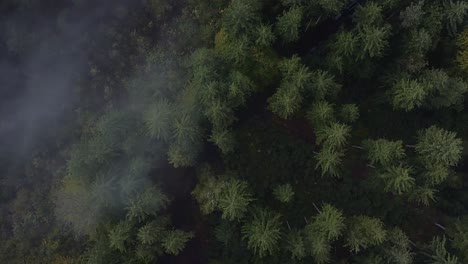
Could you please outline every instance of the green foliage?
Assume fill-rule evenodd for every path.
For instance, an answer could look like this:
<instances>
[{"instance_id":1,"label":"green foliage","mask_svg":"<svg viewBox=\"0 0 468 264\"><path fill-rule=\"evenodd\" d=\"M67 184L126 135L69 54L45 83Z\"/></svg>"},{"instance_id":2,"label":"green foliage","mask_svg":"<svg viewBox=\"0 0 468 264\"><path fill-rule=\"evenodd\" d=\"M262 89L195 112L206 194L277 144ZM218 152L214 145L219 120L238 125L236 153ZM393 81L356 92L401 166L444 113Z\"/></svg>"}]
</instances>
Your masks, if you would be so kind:
<instances>
[{"instance_id":1,"label":"green foliage","mask_svg":"<svg viewBox=\"0 0 468 264\"><path fill-rule=\"evenodd\" d=\"M144 119L147 130L150 137L165 141L169 139L171 135L172 127L173 112L174 110L171 104L166 100L162 100L154 103L144 114Z\"/></svg>"},{"instance_id":2,"label":"green foliage","mask_svg":"<svg viewBox=\"0 0 468 264\"><path fill-rule=\"evenodd\" d=\"M176 143L171 144L167 153L169 162L172 165L176 168L193 166L196 162L200 148L200 142L188 142Z\"/></svg>"},{"instance_id":3,"label":"green foliage","mask_svg":"<svg viewBox=\"0 0 468 264\"><path fill-rule=\"evenodd\" d=\"M285 11L282 15L278 17L276 27L278 34L284 42L288 43L290 42L294 42L298 40L301 29L301 23L303 12L301 8L295 7L297 8L291 8L287 11Z\"/></svg>"},{"instance_id":4,"label":"green foliage","mask_svg":"<svg viewBox=\"0 0 468 264\"><path fill-rule=\"evenodd\" d=\"M468 85L460 79L454 78L450 78L447 73L442 70L438 69L433 69L425 72L423 76L423 80L430 89L430 93L431 97L429 98L430 102L433 106L437 108L448 107L455 105L461 105L464 99L464 95L468 90Z\"/></svg>"},{"instance_id":5,"label":"green foliage","mask_svg":"<svg viewBox=\"0 0 468 264\"><path fill-rule=\"evenodd\" d=\"M317 3L326 13L327 14L334 15L338 15L344 6L347 1L348 0L318 0Z\"/></svg>"},{"instance_id":6,"label":"green foliage","mask_svg":"<svg viewBox=\"0 0 468 264\"><path fill-rule=\"evenodd\" d=\"M287 235L286 240L286 250L291 253L291 255L292 259L296 259L299 260L303 259L306 255L306 247L304 241L303 234L299 231L292 231Z\"/></svg>"},{"instance_id":7,"label":"green foliage","mask_svg":"<svg viewBox=\"0 0 468 264\"><path fill-rule=\"evenodd\" d=\"M272 255L277 249L279 241L282 235L280 226L281 224L280 219L280 215L267 209L261 209L257 208L252 211L252 219L244 224L242 228L243 239L247 240L247 247L260 257L264 257L268 255Z\"/></svg>"},{"instance_id":8,"label":"green foliage","mask_svg":"<svg viewBox=\"0 0 468 264\"><path fill-rule=\"evenodd\" d=\"M418 137L418 141L416 145L416 151L417 153L425 164L438 164L446 166L453 166L457 164L461 158L462 148L462 143L461 139L457 138L455 133L439 128L436 126L432 126L428 128L420 131Z\"/></svg>"},{"instance_id":9,"label":"green foliage","mask_svg":"<svg viewBox=\"0 0 468 264\"><path fill-rule=\"evenodd\" d=\"M392 102L394 109L400 109L405 111L409 111L421 106L427 94L427 92L423 84L415 80L403 79L397 81L391 91L392 95Z\"/></svg>"},{"instance_id":10,"label":"green foliage","mask_svg":"<svg viewBox=\"0 0 468 264\"><path fill-rule=\"evenodd\" d=\"M388 255L389 259L395 263L400 264L409 264L413 263L413 259L414 253L411 252L411 243L409 239L405 233L401 229L397 228L394 228L388 232L387 240L389 245L386 248L386 255Z\"/></svg>"},{"instance_id":11,"label":"green foliage","mask_svg":"<svg viewBox=\"0 0 468 264\"><path fill-rule=\"evenodd\" d=\"M460 69L466 73L468 73L468 29L465 29L464 31L460 33L457 37L457 45L459 49L457 53L456 60Z\"/></svg>"},{"instance_id":12,"label":"green foliage","mask_svg":"<svg viewBox=\"0 0 468 264\"><path fill-rule=\"evenodd\" d=\"M345 226L344 220L345 219L341 211L332 206L328 204L324 204L321 209L317 216L313 217L312 221L306 226L305 231L309 239L315 236L322 237L331 242L337 240L344 230Z\"/></svg>"},{"instance_id":13,"label":"green foliage","mask_svg":"<svg viewBox=\"0 0 468 264\"><path fill-rule=\"evenodd\" d=\"M361 26L377 25L381 23L383 19L382 16L382 8L378 3L374 2L367 2L365 5L359 6L357 8L355 16L355 20L358 25Z\"/></svg>"},{"instance_id":14,"label":"green foliage","mask_svg":"<svg viewBox=\"0 0 468 264\"><path fill-rule=\"evenodd\" d=\"M418 187L413 190L410 196L410 200L416 201L417 203L425 206L429 206L430 203L436 200L435 195L436 191L432 188L424 186L420 187Z\"/></svg>"},{"instance_id":15,"label":"green foliage","mask_svg":"<svg viewBox=\"0 0 468 264\"><path fill-rule=\"evenodd\" d=\"M334 76L325 71L319 70L313 72L312 75L311 90L312 88L313 96L318 100L323 100L327 96L331 97L335 97L339 91L342 85L336 84Z\"/></svg>"},{"instance_id":16,"label":"green foliage","mask_svg":"<svg viewBox=\"0 0 468 264\"><path fill-rule=\"evenodd\" d=\"M327 147L333 149L337 149L341 148L346 145L348 140L350 136L351 127L347 125L338 123L332 123L332 124L318 128L316 134L318 144L322 144Z\"/></svg>"},{"instance_id":17,"label":"green foliage","mask_svg":"<svg viewBox=\"0 0 468 264\"><path fill-rule=\"evenodd\" d=\"M380 57L382 56L384 51L388 46L388 41L387 39L389 35L389 28L385 27L366 26L359 30L358 35L362 44L361 58L367 56L371 58Z\"/></svg>"},{"instance_id":18,"label":"green foliage","mask_svg":"<svg viewBox=\"0 0 468 264\"><path fill-rule=\"evenodd\" d=\"M273 26L267 25L261 25L257 27L256 31L256 35L255 44L266 47L268 47L272 45L276 38L276 37L273 32L272 27Z\"/></svg>"},{"instance_id":19,"label":"green foliage","mask_svg":"<svg viewBox=\"0 0 468 264\"><path fill-rule=\"evenodd\" d=\"M430 251L429 255L430 261L429 259L428 263L435 264L458 264L458 258L449 253L446 248L446 240L445 236L441 237L434 237L432 241L428 246L428 248Z\"/></svg>"},{"instance_id":20,"label":"green foliage","mask_svg":"<svg viewBox=\"0 0 468 264\"><path fill-rule=\"evenodd\" d=\"M424 1L420 1L418 2L413 2L407 7L402 11L400 13L401 24L403 28L413 28L418 26L421 22L422 18L425 13L423 9L423 7Z\"/></svg>"},{"instance_id":21,"label":"green foliage","mask_svg":"<svg viewBox=\"0 0 468 264\"><path fill-rule=\"evenodd\" d=\"M211 135L209 141L213 142L214 144L218 146L222 153L226 154L231 152L234 150L235 144L236 141L232 132L227 130L220 131L218 130L214 130Z\"/></svg>"},{"instance_id":22,"label":"green foliage","mask_svg":"<svg viewBox=\"0 0 468 264\"><path fill-rule=\"evenodd\" d=\"M174 255L178 255L185 247L186 243L194 236L193 233L189 232L185 232L180 230L173 230L166 232L162 242L162 245L166 253Z\"/></svg>"},{"instance_id":23,"label":"green foliage","mask_svg":"<svg viewBox=\"0 0 468 264\"><path fill-rule=\"evenodd\" d=\"M173 136L177 143L183 143L187 141L195 142L200 139L201 133L201 129L197 123L194 117L188 114L182 114L175 118L173 128Z\"/></svg>"},{"instance_id":24,"label":"green foliage","mask_svg":"<svg viewBox=\"0 0 468 264\"><path fill-rule=\"evenodd\" d=\"M148 245L152 245L157 242L161 242L165 234L164 232L169 224L169 219L166 217L161 217L156 220L154 220L146 224L139 229L137 235L138 240L143 244Z\"/></svg>"},{"instance_id":25,"label":"green foliage","mask_svg":"<svg viewBox=\"0 0 468 264\"><path fill-rule=\"evenodd\" d=\"M340 177L340 173L339 166L341 165L344 154L342 151L338 151L332 148L324 147L317 155L316 153L315 158L317 162L315 169L320 169L321 173L322 176L329 175L333 177Z\"/></svg>"},{"instance_id":26,"label":"green foliage","mask_svg":"<svg viewBox=\"0 0 468 264\"><path fill-rule=\"evenodd\" d=\"M215 230L214 231L216 239L220 242L224 244L224 246L229 246L233 241L236 237L237 230L237 226L230 221L228 221L222 220L220 224L216 226Z\"/></svg>"},{"instance_id":27,"label":"green foliage","mask_svg":"<svg viewBox=\"0 0 468 264\"><path fill-rule=\"evenodd\" d=\"M273 194L277 200L283 203L289 203L293 198L295 193L291 185L289 184L283 184L275 187L273 191Z\"/></svg>"},{"instance_id":28,"label":"green foliage","mask_svg":"<svg viewBox=\"0 0 468 264\"><path fill-rule=\"evenodd\" d=\"M358 120L359 118L359 109L357 105L355 104L344 104L343 106L342 104L340 111L340 115L343 121L348 123L352 123Z\"/></svg>"},{"instance_id":29,"label":"green foliage","mask_svg":"<svg viewBox=\"0 0 468 264\"><path fill-rule=\"evenodd\" d=\"M289 89L285 86L281 86L273 96L269 98L269 109L274 113L280 117L284 119L288 119L290 117L299 109L303 99L298 89L294 87Z\"/></svg>"},{"instance_id":30,"label":"green foliage","mask_svg":"<svg viewBox=\"0 0 468 264\"><path fill-rule=\"evenodd\" d=\"M336 34L336 38L332 46L335 52L340 55L348 58L352 56L356 52L358 41L357 36L353 33L355 32L347 31L340 31Z\"/></svg>"},{"instance_id":31,"label":"green foliage","mask_svg":"<svg viewBox=\"0 0 468 264\"><path fill-rule=\"evenodd\" d=\"M249 0L235 0L237 1L232 1L224 13L223 20L223 26L234 34L237 35L245 34L249 34L252 29L252 25L256 25L259 19L258 11L260 7L255 1Z\"/></svg>"},{"instance_id":32,"label":"green foliage","mask_svg":"<svg viewBox=\"0 0 468 264\"><path fill-rule=\"evenodd\" d=\"M300 57L294 56L292 58L282 61L279 66L282 76L280 86L273 96L269 98L269 109L277 115L285 119L291 117L300 107L303 100L303 91L310 80L312 76L308 68L300 63Z\"/></svg>"},{"instance_id":33,"label":"green foliage","mask_svg":"<svg viewBox=\"0 0 468 264\"><path fill-rule=\"evenodd\" d=\"M367 158L372 165L380 164L385 167L396 163L402 160L405 156L405 152L402 141L391 141L384 139L379 139L375 140L366 140L362 143L364 147L367 152Z\"/></svg>"},{"instance_id":34,"label":"green foliage","mask_svg":"<svg viewBox=\"0 0 468 264\"><path fill-rule=\"evenodd\" d=\"M248 206L252 200L253 202L252 196L248 190L248 186L246 182L235 179L230 179L225 183L224 188L220 195L218 204L219 208L222 212L222 219L232 220L241 219L245 213L248 209Z\"/></svg>"},{"instance_id":35,"label":"green foliage","mask_svg":"<svg viewBox=\"0 0 468 264\"><path fill-rule=\"evenodd\" d=\"M463 262L466 262L468 259L468 217L464 215L461 219L457 219L453 224L453 226L449 229L449 233L453 239L451 244L455 250L456 249L460 254L460 256Z\"/></svg>"},{"instance_id":36,"label":"green foliage","mask_svg":"<svg viewBox=\"0 0 468 264\"><path fill-rule=\"evenodd\" d=\"M331 244L327 241L325 237L319 236L315 236L313 237L309 237L308 242L310 243L311 249L310 247L310 252L312 256L316 263L326 263L330 262L330 258Z\"/></svg>"},{"instance_id":37,"label":"green foliage","mask_svg":"<svg viewBox=\"0 0 468 264\"><path fill-rule=\"evenodd\" d=\"M299 90L303 90L308 84L312 77L313 77L308 67L301 63L301 58L296 55L292 57L284 60L280 62L279 67L280 71L282 75L282 82L290 86L295 87Z\"/></svg>"},{"instance_id":38,"label":"green foliage","mask_svg":"<svg viewBox=\"0 0 468 264\"><path fill-rule=\"evenodd\" d=\"M447 28L452 34L456 33L459 25L463 23L464 18L466 15L468 11L468 3L461 1L446 0L443 4L444 8L444 15L446 20Z\"/></svg>"},{"instance_id":39,"label":"green foliage","mask_svg":"<svg viewBox=\"0 0 468 264\"><path fill-rule=\"evenodd\" d=\"M218 208L219 201L222 192L225 187L225 182L215 177L211 171L209 167L204 167L201 172L199 178L198 183L195 188L192 192L192 194L196 199L203 214L210 214Z\"/></svg>"},{"instance_id":40,"label":"green foliage","mask_svg":"<svg viewBox=\"0 0 468 264\"><path fill-rule=\"evenodd\" d=\"M433 186L441 183L445 180L446 180L449 174L449 171L447 167L443 165L430 163L425 165L426 166L426 170L423 174L425 178L428 183L429 184Z\"/></svg>"},{"instance_id":41,"label":"green foliage","mask_svg":"<svg viewBox=\"0 0 468 264\"><path fill-rule=\"evenodd\" d=\"M127 245L130 241L132 234L132 224L126 221L122 221L116 225L110 230L109 234L109 238L110 246L115 249L116 249L121 252L125 252L127 249Z\"/></svg>"},{"instance_id":42,"label":"green foliage","mask_svg":"<svg viewBox=\"0 0 468 264\"><path fill-rule=\"evenodd\" d=\"M316 101L318 102L314 102L312 107L311 108L307 113L307 118L314 127L320 127L328 124L333 121L334 121L334 112L333 105L329 103L326 101Z\"/></svg>"},{"instance_id":43,"label":"green foliage","mask_svg":"<svg viewBox=\"0 0 468 264\"><path fill-rule=\"evenodd\" d=\"M346 246L350 248L351 251L357 253L371 246L374 246L382 244L386 238L387 233L384 229L383 223L379 219L373 218L366 216L357 216L350 219L348 224L348 228L346 240Z\"/></svg>"},{"instance_id":44,"label":"green foliage","mask_svg":"<svg viewBox=\"0 0 468 264\"><path fill-rule=\"evenodd\" d=\"M141 222L142 221L149 216L158 216L159 211L167 207L169 200L165 194L157 187L153 186L154 187L147 187L141 194L134 198L130 200L127 209L127 216L129 219L133 219L137 220Z\"/></svg>"},{"instance_id":45,"label":"green foliage","mask_svg":"<svg viewBox=\"0 0 468 264\"><path fill-rule=\"evenodd\" d=\"M390 166L382 176L385 182L385 189L386 191L395 193L400 195L409 192L415 185L415 179L411 175L411 168L404 167L400 165L400 166Z\"/></svg>"},{"instance_id":46,"label":"green foliage","mask_svg":"<svg viewBox=\"0 0 468 264\"><path fill-rule=\"evenodd\" d=\"M232 107L242 106L246 104L247 98L251 95L254 90L254 83L245 75L238 71L234 71L230 73L230 80L231 82L229 86L228 95L228 102L234 106Z\"/></svg>"}]
</instances>

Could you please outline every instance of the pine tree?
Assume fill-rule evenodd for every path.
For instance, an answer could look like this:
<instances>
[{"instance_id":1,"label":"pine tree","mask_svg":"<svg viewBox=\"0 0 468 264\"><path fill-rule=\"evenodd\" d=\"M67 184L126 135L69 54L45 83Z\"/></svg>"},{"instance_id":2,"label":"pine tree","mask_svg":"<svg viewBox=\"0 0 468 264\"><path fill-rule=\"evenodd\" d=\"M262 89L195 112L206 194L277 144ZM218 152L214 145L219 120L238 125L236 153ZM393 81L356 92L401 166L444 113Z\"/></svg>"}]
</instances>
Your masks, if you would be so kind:
<instances>
[{"instance_id":1,"label":"pine tree","mask_svg":"<svg viewBox=\"0 0 468 264\"><path fill-rule=\"evenodd\" d=\"M457 55L456 60L460 69L466 73L468 73L468 29L465 29L464 31L460 33L457 37L457 41L458 51Z\"/></svg>"},{"instance_id":2,"label":"pine tree","mask_svg":"<svg viewBox=\"0 0 468 264\"><path fill-rule=\"evenodd\" d=\"M317 70L312 73L311 89L316 100L324 100L327 96L331 97L335 97L341 88L341 85L337 84L333 75L325 71Z\"/></svg>"},{"instance_id":3,"label":"pine tree","mask_svg":"<svg viewBox=\"0 0 468 264\"><path fill-rule=\"evenodd\" d=\"M361 53L361 58L370 57L370 58L381 57L383 54L385 49L388 45L388 38L390 31L388 27L365 26L357 32L360 40L361 48L362 46Z\"/></svg>"},{"instance_id":4,"label":"pine tree","mask_svg":"<svg viewBox=\"0 0 468 264\"><path fill-rule=\"evenodd\" d=\"M325 263L329 263L330 261L331 255L330 257L331 246L330 242L323 236L310 236L308 237L308 241L310 248L310 253L316 263L321 264Z\"/></svg>"},{"instance_id":5,"label":"pine tree","mask_svg":"<svg viewBox=\"0 0 468 264\"><path fill-rule=\"evenodd\" d=\"M364 249L368 248L368 247L382 244L386 238L386 233L383 223L378 219L366 216L355 216L349 220L346 241L346 246L349 247L352 252L357 253Z\"/></svg>"},{"instance_id":6,"label":"pine tree","mask_svg":"<svg viewBox=\"0 0 468 264\"><path fill-rule=\"evenodd\" d=\"M378 139L376 140L365 140L363 143L364 148L367 152L367 158L372 165L380 164L385 167L400 161L405 157L405 152L402 141L391 141L384 139Z\"/></svg>"},{"instance_id":7,"label":"pine tree","mask_svg":"<svg viewBox=\"0 0 468 264\"><path fill-rule=\"evenodd\" d=\"M392 192L400 195L408 192L415 186L415 179L411 175L411 168L404 167L400 165L401 166L390 166L387 170L382 176L384 180L385 184L385 191Z\"/></svg>"},{"instance_id":8,"label":"pine tree","mask_svg":"<svg viewBox=\"0 0 468 264\"><path fill-rule=\"evenodd\" d=\"M315 158L317 162L315 169L320 169L322 177L328 174L333 177L339 177L340 175L339 166L341 165L344 154L343 152L335 150L329 147L324 147L319 153L315 155Z\"/></svg>"},{"instance_id":9,"label":"pine tree","mask_svg":"<svg viewBox=\"0 0 468 264\"><path fill-rule=\"evenodd\" d=\"M260 257L264 257L268 255L272 255L277 249L279 241L282 235L280 226L281 224L280 219L280 215L267 209L256 208L252 213L252 219L244 224L242 228L243 239L247 240L247 247Z\"/></svg>"},{"instance_id":10,"label":"pine tree","mask_svg":"<svg viewBox=\"0 0 468 264\"><path fill-rule=\"evenodd\" d=\"M333 105L325 101L316 101L318 102L314 102L312 107L311 108L307 113L307 118L314 127L320 127L326 125L327 125L331 122L334 121L334 112Z\"/></svg>"},{"instance_id":11,"label":"pine tree","mask_svg":"<svg viewBox=\"0 0 468 264\"><path fill-rule=\"evenodd\" d=\"M273 26L267 25L261 25L257 27L256 31L256 35L255 44L260 45L258 46L268 47L272 45L276 38L276 37L273 32L272 27Z\"/></svg>"},{"instance_id":12,"label":"pine tree","mask_svg":"<svg viewBox=\"0 0 468 264\"><path fill-rule=\"evenodd\" d=\"M258 12L260 7L255 1L245 0L235 0L237 1L232 1L228 7L224 12L223 20L223 24L224 28L229 30L235 35L249 34L252 29L252 25L258 24L259 18Z\"/></svg>"},{"instance_id":13,"label":"pine tree","mask_svg":"<svg viewBox=\"0 0 468 264\"><path fill-rule=\"evenodd\" d=\"M318 128L316 134L317 139L317 143L325 145L330 148L334 149L338 149L344 146L347 142L350 135L351 128L347 125L342 124L338 123L332 123L330 125Z\"/></svg>"},{"instance_id":14,"label":"pine tree","mask_svg":"<svg viewBox=\"0 0 468 264\"><path fill-rule=\"evenodd\" d=\"M432 202L436 200L435 195L436 190L432 188L426 186L422 186L420 187L416 187L412 192L410 196L410 200L414 201L421 205L428 206Z\"/></svg>"},{"instance_id":15,"label":"pine tree","mask_svg":"<svg viewBox=\"0 0 468 264\"><path fill-rule=\"evenodd\" d=\"M464 96L468 90L468 86L463 80L456 78L450 78L447 73L439 69L433 69L425 72L423 76L423 80L428 88L430 88L430 96L429 100L432 105L436 108L448 107L453 106L461 105L464 100Z\"/></svg>"},{"instance_id":16,"label":"pine tree","mask_svg":"<svg viewBox=\"0 0 468 264\"><path fill-rule=\"evenodd\" d=\"M219 207L222 212L222 218L229 220L241 219L245 213L248 209L248 206L252 200L253 202L252 196L248 190L248 186L246 182L235 179L230 179L232 180L227 181L222 192L221 192L218 204Z\"/></svg>"},{"instance_id":17,"label":"pine tree","mask_svg":"<svg viewBox=\"0 0 468 264\"><path fill-rule=\"evenodd\" d=\"M419 131L418 140L416 147L416 151L425 164L438 164L446 166L453 166L457 164L461 158L462 148L462 141L458 138L457 138L455 133L433 126L429 127L429 128Z\"/></svg>"},{"instance_id":18,"label":"pine tree","mask_svg":"<svg viewBox=\"0 0 468 264\"><path fill-rule=\"evenodd\" d=\"M132 235L132 226L130 222L126 221L121 221L110 230L109 234L109 238L110 246L115 249L116 249L121 252L125 252L127 250L127 246L131 241L130 242Z\"/></svg>"},{"instance_id":19,"label":"pine tree","mask_svg":"<svg viewBox=\"0 0 468 264\"><path fill-rule=\"evenodd\" d=\"M439 184L446 180L449 175L449 169L445 166L440 164L436 164L430 163L429 164L425 164L425 171L423 172L423 176L425 179L427 184L434 186Z\"/></svg>"},{"instance_id":20,"label":"pine tree","mask_svg":"<svg viewBox=\"0 0 468 264\"><path fill-rule=\"evenodd\" d=\"M283 86L279 88L275 94L268 99L269 105L269 109L274 113L283 119L287 119L293 115L300 108L303 98L298 89L294 87L289 88L289 89Z\"/></svg>"},{"instance_id":21,"label":"pine tree","mask_svg":"<svg viewBox=\"0 0 468 264\"><path fill-rule=\"evenodd\" d=\"M434 237L432 241L428 246L429 251L430 250L428 263L435 264L458 264L458 258L449 253L446 248L446 240L445 236L441 237Z\"/></svg>"},{"instance_id":22,"label":"pine tree","mask_svg":"<svg viewBox=\"0 0 468 264\"><path fill-rule=\"evenodd\" d=\"M461 261L465 262L468 261L468 216L464 216L459 219L455 220L453 224L448 230L449 235L454 239L451 242L451 246L455 249L456 249L459 254Z\"/></svg>"},{"instance_id":23,"label":"pine tree","mask_svg":"<svg viewBox=\"0 0 468 264\"><path fill-rule=\"evenodd\" d=\"M340 112L340 116L343 121L344 122L348 123L352 123L358 120L359 118L359 109L357 105L355 104L345 104L341 106Z\"/></svg>"},{"instance_id":24,"label":"pine tree","mask_svg":"<svg viewBox=\"0 0 468 264\"><path fill-rule=\"evenodd\" d=\"M385 253L388 257L389 261L393 261L393 263L400 264L413 264L413 258L414 254L411 250L411 246L410 241L406 234L402 230L398 228L394 228L388 232L387 240L389 241L386 243L390 245L385 246Z\"/></svg>"},{"instance_id":25,"label":"pine tree","mask_svg":"<svg viewBox=\"0 0 468 264\"><path fill-rule=\"evenodd\" d=\"M277 20L276 27L278 34L284 42L288 43L298 41L301 28L301 22L303 14L301 8L295 7L296 8L291 8L283 13Z\"/></svg>"},{"instance_id":26,"label":"pine tree","mask_svg":"<svg viewBox=\"0 0 468 264\"><path fill-rule=\"evenodd\" d=\"M299 260L303 259L306 255L307 254L303 236L301 232L296 230L294 230L289 233L288 234L286 238L286 250L290 252L291 254L292 259Z\"/></svg>"},{"instance_id":27,"label":"pine tree","mask_svg":"<svg viewBox=\"0 0 468 264\"><path fill-rule=\"evenodd\" d=\"M281 184L283 185L279 185L274 188L273 193L274 197L279 201L283 203L289 203L293 198L295 193L290 184Z\"/></svg>"},{"instance_id":28,"label":"pine tree","mask_svg":"<svg viewBox=\"0 0 468 264\"><path fill-rule=\"evenodd\" d=\"M219 201L221 194L226 186L226 182L215 177L213 173L209 167L203 167L200 173L200 176L197 184L195 188L192 192L192 196L193 195L197 201L201 211L204 214L209 214L213 212L218 209Z\"/></svg>"},{"instance_id":29,"label":"pine tree","mask_svg":"<svg viewBox=\"0 0 468 264\"><path fill-rule=\"evenodd\" d=\"M427 92L424 85L415 80L403 79L397 81L392 89L392 98L393 96L392 102L394 109L401 109L407 111L409 111L417 107L421 106L425 98L426 98Z\"/></svg>"},{"instance_id":30,"label":"pine tree","mask_svg":"<svg viewBox=\"0 0 468 264\"><path fill-rule=\"evenodd\" d=\"M374 2L368 2L364 5L361 5L357 7L354 19L358 25L358 26L363 27L361 26L379 25L381 24L383 20L382 13L382 8L378 3Z\"/></svg>"},{"instance_id":31,"label":"pine tree","mask_svg":"<svg viewBox=\"0 0 468 264\"><path fill-rule=\"evenodd\" d=\"M338 15L343 8L345 4L346 0L318 0L317 3L325 12L326 15Z\"/></svg>"},{"instance_id":32,"label":"pine tree","mask_svg":"<svg viewBox=\"0 0 468 264\"><path fill-rule=\"evenodd\" d=\"M357 47L358 41L357 37L354 32L350 31L341 31L336 34L336 39L332 45L333 50L338 54L346 58L350 58L351 56L355 54Z\"/></svg>"},{"instance_id":33,"label":"pine tree","mask_svg":"<svg viewBox=\"0 0 468 264\"><path fill-rule=\"evenodd\" d=\"M169 222L169 218L167 217L160 217L156 220L154 220L148 223L147 223L138 230L137 237L141 244L152 245L157 242L161 242L163 237L164 237L167 226L168 228Z\"/></svg>"},{"instance_id":34,"label":"pine tree","mask_svg":"<svg viewBox=\"0 0 468 264\"><path fill-rule=\"evenodd\" d=\"M227 101L234 107L242 106L246 104L248 98L254 90L254 83L245 75L238 71L232 71L230 74L230 83L227 96L228 100Z\"/></svg>"},{"instance_id":35,"label":"pine tree","mask_svg":"<svg viewBox=\"0 0 468 264\"><path fill-rule=\"evenodd\" d=\"M209 140L211 142L218 146L222 153L226 154L231 153L234 149L235 145L235 141L236 142L234 137L233 132L226 130L220 130L217 129L213 130Z\"/></svg>"},{"instance_id":36,"label":"pine tree","mask_svg":"<svg viewBox=\"0 0 468 264\"><path fill-rule=\"evenodd\" d=\"M403 28L413 28L417 27L420 24L424 14L425 14L423 7L424 1L418 1L420 2L412 3L402 11L400 13L401 24Z\"/></svg>"},{"instance_id":37,"label":"pine tree","mask_svg":"<svg viewBox=\"0 0 468 264\"><path fill-rule=\"evenodd\" d=\"M215 129L219 129L220 130L228 128L234 121L235 119L234 114L232 110L227 104L227 103L220 100L215 100L210 103L210 105L205 110L205 114L208 119L211 123Z\"/></svg>"},{"instance_id":38,"label":"pine tree","mask_svg":"<svg viewBox=\"0 0 468 264\"><path fill-rule=\"evenodd\" d=\"M341 211L332 206L328 204L324 204L321 209L318 215L313 218L311 222L305 227L307 237L311 237L318 236L326 238L326 240L332 242L338 239L344 230L345 226L344 221L345 219Z\"/></svg>"},{"instance_id":39,"label":"pine tree","mask_svg":"<svg viewBox=\"0 0 468 264\"><path fill-rule=\"evenodd\" d=\"M447 28L450 33L455 34L457 31L458 26L463 23L463 21L468 11L468 3L461 1L446 0L443 4L444 8L444 15L447 22Z\"/></svg>"},{"instance_id":40,"label":"pine tree","mask_svg":"<svg viewBox=\"0 0 468 264\"><path fill-rule=\"evenodd\" d=\"M173 136L177 143L189 141L195 142L198 141L201 136L201 129L197 123L194 117L186 113L182 113L181 115L175 118L173 128Z\"/></svg>"},{"instance_id":41,"label":"pine tree","mask_svg":"<svg viewBox=\"0 0 468 264\"><path fill-rule=\"evenodd\" d=\"M165 141L169 139L171 135L172 128L173 108L171 104L166 100L161 100L154 103L144 114L144 120L148 133L150 137Z\"/></svg>"},{"instance_id":42,"label":"pine tree","mask_svg":"<svg viewBox=\"0 0 468 264\"><path fill-rule=\"evenodd\" d=\"M165 233L162 243L162 245L166 253L174 255L178 255L185 247L186 243L192 238L194 237L193 233L189 232L185 232L180 230L172 230Z\"/></svg>"},{"instance_id":43,"label":"pine tree","mask_svg":"<svg viewBox=\"0 0 468 264\"><path fill-rule=\"evenodd\" d=\"M129 204L127 208L127 217L130 219L135 219L141 222L148 216L158 216L159 211L167 207L169 200L165 194L156 186L148 187L138 196L130 200Z\"/></svg>"}]
</instances>

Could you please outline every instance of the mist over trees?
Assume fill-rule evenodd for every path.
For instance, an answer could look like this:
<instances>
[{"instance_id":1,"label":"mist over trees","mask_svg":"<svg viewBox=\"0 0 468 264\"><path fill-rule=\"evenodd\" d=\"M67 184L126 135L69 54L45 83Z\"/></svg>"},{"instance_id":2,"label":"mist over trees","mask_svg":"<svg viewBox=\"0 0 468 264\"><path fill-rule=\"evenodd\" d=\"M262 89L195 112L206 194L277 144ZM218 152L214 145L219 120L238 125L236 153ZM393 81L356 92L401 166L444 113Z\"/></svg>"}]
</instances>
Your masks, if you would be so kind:
<instances>
[{"instance_id":1,"label":"mist over trees","mask_svg":"<svg viewBox=\"0 0 468 264\"><path fill-rule=\"evenodd\" d=\"M454 264L468 263L468 206L466 168L468 129L465 97L468 91L468 3L460 0L322 0L314 1L292 0L137 0L100 1L82 0L7 0L0 2L0 142L0 263L106 264L123 263L343 263Z\"/></svg>"}]
</instances>

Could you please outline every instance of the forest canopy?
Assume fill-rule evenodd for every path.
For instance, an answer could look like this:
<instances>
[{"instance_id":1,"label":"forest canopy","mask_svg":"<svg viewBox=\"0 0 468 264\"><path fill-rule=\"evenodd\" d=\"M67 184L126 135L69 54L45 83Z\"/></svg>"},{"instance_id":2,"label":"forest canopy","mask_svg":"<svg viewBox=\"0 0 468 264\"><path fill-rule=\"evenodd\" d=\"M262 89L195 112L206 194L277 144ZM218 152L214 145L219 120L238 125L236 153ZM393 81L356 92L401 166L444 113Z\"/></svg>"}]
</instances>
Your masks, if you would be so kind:
<instances>
[{"instance_id":1,"label":"forest canopy","mask_svg":"<svg viewBox=\"0 0 468 264\"><path fill-rule=\"evenodd\" d=\"M5 0L0 2L0 78L2 82L0 112L0 263L106 264L123 263L246 263L453 264L468 263L468 163L468 113L465 109L468 86L468 1L458 0L141 0L72 0Z\"/></svg>"}]
</instances>

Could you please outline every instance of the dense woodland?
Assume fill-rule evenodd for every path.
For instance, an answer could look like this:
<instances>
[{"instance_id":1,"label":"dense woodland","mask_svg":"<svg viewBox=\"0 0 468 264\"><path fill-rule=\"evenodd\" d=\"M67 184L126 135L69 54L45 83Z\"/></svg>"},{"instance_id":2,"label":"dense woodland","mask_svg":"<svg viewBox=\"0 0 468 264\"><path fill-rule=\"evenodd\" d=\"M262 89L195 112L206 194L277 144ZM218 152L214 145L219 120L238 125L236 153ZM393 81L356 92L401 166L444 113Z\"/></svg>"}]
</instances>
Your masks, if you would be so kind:
<instances>
[{"instance_id":1,"label":"dense woodland","mask_svg":"<svg viewBox=\"0 0 468 264\"><path fill-rule=\"evenodd\" d=\"M4 0L0 2L0 69L2 87L0 91L0 263L17 264L181 263L234 264L240 263L459 264L468 262L468 111L468 0L134 0L101 1L83 0Z\"/></svg>"}]
</instances>

